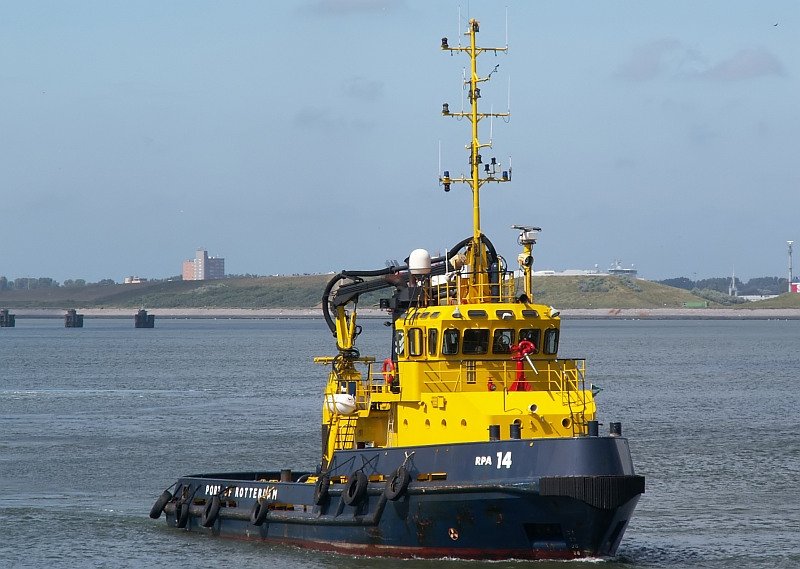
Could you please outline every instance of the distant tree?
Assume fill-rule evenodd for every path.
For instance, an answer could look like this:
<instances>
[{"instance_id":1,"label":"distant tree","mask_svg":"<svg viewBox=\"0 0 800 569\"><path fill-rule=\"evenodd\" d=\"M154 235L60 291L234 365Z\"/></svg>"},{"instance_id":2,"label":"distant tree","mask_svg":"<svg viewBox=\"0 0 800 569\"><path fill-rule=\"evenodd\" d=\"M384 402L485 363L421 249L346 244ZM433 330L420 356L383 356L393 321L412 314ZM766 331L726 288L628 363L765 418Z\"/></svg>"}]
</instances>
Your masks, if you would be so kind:
<instances>
[{"instance_id":1,"label":"distant tree","mask_svg":"<svg viewBox=\"0 0 800 569\"><path fill-rule=\"evenodd\" d=\"M588 279L580 280L578 283L578 288L580 292L587 293L604 293L609 291L610 287L608 282L606 279L599 277L589 277Z\"/></svg>"},{"instance_id":2,"label":"distant tree","mask_svg":"<svg viewBox=\"0 0 800 569\"><path fill-rule=\"evenodd\" d=\"M713 289L693 289L691 292L697 296L718 304L727 305L740 304L746 302L746 300L739 297L731 296L725 292L724 293Z\"/></svg>"},{"instance_id":3,"label":"distant tree","mask_svg":"<svg viewBox=\"0 0 800 569\"><path fill-rule=\"evenodd\" d=\"M102 279L96 284L104 286L109 285L115 285L116 283L114 279Z\"/></svg>"},{"instance_id":4,"label":"distant tree","mask_svg":"<svg viewBox=\"0 0 800 569\"><path fill-rule=\"evenodd\" d=\"M83 279L68 279L64 281L64 286L68 288L74 288L83 287L86 285L86 281Z\"/></svg>"},{"instance_id":5,"label":"distant tree","mask_svg":"<svg viewBox=\"0 0 800 569\"><path fill-rule=\"evenodd\" d=\"M766 295L781 294L788 291L788 279L776 277L761 277L750 279L747 283L739 288L739 294L748 295Z\"/></svg>"},{"instance_id":6,"label":"distant tree","mask_svg":"<svg viewBox=\"0 0 800 569\"><path fill-rule=\"evenodd\" d=\"M714 290L726 294L729 292L730 278L722 277L716 277L714 278L702 279L695 282L695 288L703 290Z\"/></svg>"}]
</instances>

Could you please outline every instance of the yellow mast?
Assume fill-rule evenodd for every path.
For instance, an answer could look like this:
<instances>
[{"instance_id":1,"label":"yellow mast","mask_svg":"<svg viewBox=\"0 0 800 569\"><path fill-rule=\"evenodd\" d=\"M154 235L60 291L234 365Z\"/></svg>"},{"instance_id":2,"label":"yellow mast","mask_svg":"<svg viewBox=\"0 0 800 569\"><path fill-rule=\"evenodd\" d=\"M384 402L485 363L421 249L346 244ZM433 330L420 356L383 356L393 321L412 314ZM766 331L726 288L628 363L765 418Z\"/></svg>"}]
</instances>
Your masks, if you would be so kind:
<instances>
[{"instance_id":1,"label":"yellow mast","mask_svg":"<svg viewBox=\"0 0 800 569\"><path fill-rule=\"evenodd\" d=\"M471 110L451 113L447 102L443 104L442 114L445 116L466 117L471 121L472 133L469 149L470 177L450 178L449 171L445 171L439 181L444 187L445 191L449 191L451 182L467 183L472 190L473 208L472 267L472 283L478 286L479 301L484 301L485 287L479 286L485 283L488 270L485 247L481 240L480 209L480 189L485 182L506 182L511 180L511 167L498 177L496 175L500 166L494 157L484 167L485 177L481 177L481 166L483 162L480 150L485 147L491 147L492 143L481 143L479 135L479 120L488 117L510 117L510 111L505 113L479 113L478 100L481 96L479 84L488 81L494 71L485 77L479 77L477 67L477 57L484 52L507 52L509 47L497 48L477 47L476 35L479 31L479 22L471 18L465 35L469 36L469 47L450 47L447 38L442 38L442 50L453 52L466 52L470 58L470 77L464 82L468 87L468 97Z\"/></svg>"}]
</instances>

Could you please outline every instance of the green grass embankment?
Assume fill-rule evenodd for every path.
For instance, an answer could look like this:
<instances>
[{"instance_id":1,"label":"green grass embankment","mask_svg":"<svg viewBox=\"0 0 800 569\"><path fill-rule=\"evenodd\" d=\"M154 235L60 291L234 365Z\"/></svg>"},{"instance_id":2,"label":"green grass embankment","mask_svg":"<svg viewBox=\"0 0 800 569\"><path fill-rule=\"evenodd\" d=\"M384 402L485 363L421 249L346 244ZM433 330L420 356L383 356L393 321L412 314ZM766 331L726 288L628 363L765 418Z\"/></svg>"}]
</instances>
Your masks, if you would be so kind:
<instances>
[{"instance_id":1,"label":"green grass embankment","mask_svg":"<svg viewBox=\"0 0 800 569\"><path fill-rule=\"evenodd\" d=\"M74 288L63 287L31 290L0 291L0 307L11 308L288 308L313 308L320 305L322 292L331 275L284 277L234 278L211 281L181 281L112 285L92 285ZM547 276L534 278L535 301L563 308L679 308L697 303L703 300L687 291L646 281L607 276ZM387 297L391 294L389 289L362 297L361 307L377 306L380 296ZM798 302L787 306L800 308L800 295L796 295ZM757 303L758 307L768 307L769 300ZM775 303L774 308L786 306Z\"/></svg>"}]
</instances>

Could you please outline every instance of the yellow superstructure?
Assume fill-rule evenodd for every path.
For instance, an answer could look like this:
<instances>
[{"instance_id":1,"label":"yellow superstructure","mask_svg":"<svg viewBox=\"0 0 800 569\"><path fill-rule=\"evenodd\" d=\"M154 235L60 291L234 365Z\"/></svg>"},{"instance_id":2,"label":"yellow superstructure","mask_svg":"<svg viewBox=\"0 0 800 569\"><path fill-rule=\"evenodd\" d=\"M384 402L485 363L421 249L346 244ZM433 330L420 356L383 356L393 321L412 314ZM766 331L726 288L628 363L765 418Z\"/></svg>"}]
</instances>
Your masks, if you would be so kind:
<instances>
[{"instance_id":1,"label":"yellow superstructure","mask_svg":"<svg viewBox=\"0 0 800 569\"><path fill-rule=\"evenodd\" d=\"M465 183L473 193L473 234L442 258L431 259L413 252L407 265L363 273L344 272L333 279L323 298L325 313L337 341L338 355L314 360L331 367L322 412L323 468L337 449L399 447L482 441L499 438L573 437L587 434L587 421L595 420L596 408L591 388L585 384L585 360L558 357L560 319L555 308L534 302L531 281L533 257L532 250L539 228L513 226L520 231L519 276L509 269L480 229L480 189L485 183L511 181L511 168L503 170L495 158L483 160L480 152L491 145L480 141L478 125L484 117L508 117L510 113L479 113L480 85L491 78L478 76L477 59L482 52L504 52L508 48L482 48L475 45L479 22L470 19L468 28L469 46L450 47L446 38L442 38L442 50L466 53L470 58L470 73L465 83L471 108L453 113L446 102L441 114L470 120L472 135L468 148L470 175L452 178L447 170L439 180L448 192L452 183ZM360 293L394 286L394 298L383 303L393 316L393 350L386 358L362 357L354 345L361 328L357 325L357 302Z\"/></svg>"}]
</instances>

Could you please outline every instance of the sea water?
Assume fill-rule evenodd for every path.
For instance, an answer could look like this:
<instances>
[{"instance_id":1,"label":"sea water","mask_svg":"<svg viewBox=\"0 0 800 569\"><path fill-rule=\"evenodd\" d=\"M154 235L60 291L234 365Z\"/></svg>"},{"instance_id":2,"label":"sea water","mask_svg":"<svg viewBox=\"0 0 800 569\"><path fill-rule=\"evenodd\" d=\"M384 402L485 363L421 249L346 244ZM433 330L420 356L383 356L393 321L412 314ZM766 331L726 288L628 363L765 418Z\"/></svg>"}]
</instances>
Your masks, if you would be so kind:
<instances>
[{"instance_id":1,"label":"sea water","mask_svg":"<svg viewBox=\"0 0 800 569\"><path fill-rule=\"evenodd\" d=\"M223 540L177 530L147 516L160 492L182 474L283 468L314 469L320 455L319 418L326 369L311 362L313 356L331 354L335 342L322 320L156 320L156 329L134 329L132 319L86 319L84 329L65 329L59 320L17 319L17 328L0 330L0 567L240 567L421 569L426 568L520 567L522 563L356 559L281 546ZM638 473L647 476L647 486L615 559L596 561L603 568L800 568L800 433L798 383L800 321L665 321L567 320L562 323L561 356L587 358L588 381L602 388L598 398L601 422L622 421ZM388 355L389 335L381 320L364 320L360 351L381 360ZM587 567L582 562L532 563L537 568Z\"/></svg>"}]
</instances>

